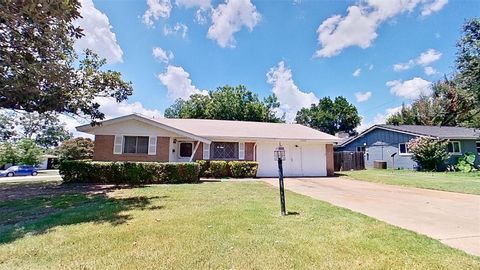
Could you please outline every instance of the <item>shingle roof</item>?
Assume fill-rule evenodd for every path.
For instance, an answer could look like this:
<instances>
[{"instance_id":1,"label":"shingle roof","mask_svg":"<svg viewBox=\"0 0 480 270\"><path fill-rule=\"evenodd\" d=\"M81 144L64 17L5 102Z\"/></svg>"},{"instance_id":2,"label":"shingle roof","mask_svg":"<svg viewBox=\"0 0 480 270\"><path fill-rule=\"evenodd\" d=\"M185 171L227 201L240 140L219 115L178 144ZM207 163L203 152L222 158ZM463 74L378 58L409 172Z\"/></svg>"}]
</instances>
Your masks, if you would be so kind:
<instances>
[{"instance_id":1,"label":"shingle roof","mask_svg":"<svg viewBox=\"0 0 480 270\"><path fill-rule=\"evenodd\" d=\"M382 124L378 125L375 125L369 128L358 135L340 143L338 146L342 147L372 131L378 128L400 132L414 135L419 136L425 136L438 138L445 139L480 139L480 129L468 128L463 127L441 126L408 125L391 125Z\"/></svg>"},{"instance_id":2,"label":"shingle roof","mask_svg":"<svg viewBox=\"0 0 480 270\"><path fill-rule=\"evenodd\" d=\"M480 138L480 129L468 128L463 127L441 126L434 126L412 125L378 125L378 126L393 130L421 135L447 139L450 138L455 138L459 139L464 138L468 139L473 138Z\"/></svg>"},{"instance_id":3,"label":"shingle roof","mask_svg":"<svg viewBox=\"0 0 480 270\"><path fill-rule=\"evenodd\" d=\"M203 138L213 139L214 138L232 138L255 139L301 140L335 142L342 141L339 138L299 124L273 123L240 121L218 120L196 119L182 119L160 118L152 118L138 114L134 114L108 120L102 122L103 126L112 123L132 119L143 121L153 125L157 122L159 127L167 127ZM95 134L96 127L92 127L88 125L77 127L79 131Z\"/></svg>"}]
</instances>

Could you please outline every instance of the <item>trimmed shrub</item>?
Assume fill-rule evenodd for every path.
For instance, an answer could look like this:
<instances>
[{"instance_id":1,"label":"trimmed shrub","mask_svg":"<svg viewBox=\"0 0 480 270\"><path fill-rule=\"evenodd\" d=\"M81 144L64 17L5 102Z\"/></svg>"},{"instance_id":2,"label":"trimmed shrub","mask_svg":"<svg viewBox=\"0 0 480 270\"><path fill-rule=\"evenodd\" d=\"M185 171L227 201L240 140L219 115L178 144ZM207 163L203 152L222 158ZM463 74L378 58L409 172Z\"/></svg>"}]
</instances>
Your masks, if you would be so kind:
<instances>
[{"instance_id":1,"label":"trimmed shrub","mask_svg":"<svg viewBox=\"0 0 480 270\"><path fill-rule=\"evenodd\" d=\"M232 177L239 178L251 178L255 177L257 172L258 166L258 162L240 161L231 161L230 163L229 161L229 166L231 173Z\"/></svg>"},{"instance_id":2,"label":"trimmed shrub","mask_svg":"<svg viewBox=\"0 0 480 270\"><path fill-rule=\"evenodd\" d=\"M90 161L75 160L71 161L61 161L59 169L62 177L65 182L72 183L91 183L114 184L131 184L133 185L159 183L164 184L189 183L193 183L198 182L199 178L200 166L195 163L170 163L148 162L104 162Z\"/></svg>"},{"instance_id":3,"label":"trimmed shrub","mask_svg":"<svg viewBox=\"0 0 480 270\"><path fill-rule=\"evenodd\" d=\"M200 168L200 177L208 177L223 178L227 177L244 178L251 178L255 177L258 169L258 162L248 161L218 161L200 160L195 161L199 164Z\"/></svg>"},{"instance_id":4,"label":"trimmed shrub","mask_svg":"<svg viewBox=\"0 0 480 270\"><path fill-rule=\"evenodd\" d=\"M228 165L226 161L210 161L209 164L209 169L211 176L215 177L216 178L221 178L230 176Z\"/></svg>"}]
</instances>

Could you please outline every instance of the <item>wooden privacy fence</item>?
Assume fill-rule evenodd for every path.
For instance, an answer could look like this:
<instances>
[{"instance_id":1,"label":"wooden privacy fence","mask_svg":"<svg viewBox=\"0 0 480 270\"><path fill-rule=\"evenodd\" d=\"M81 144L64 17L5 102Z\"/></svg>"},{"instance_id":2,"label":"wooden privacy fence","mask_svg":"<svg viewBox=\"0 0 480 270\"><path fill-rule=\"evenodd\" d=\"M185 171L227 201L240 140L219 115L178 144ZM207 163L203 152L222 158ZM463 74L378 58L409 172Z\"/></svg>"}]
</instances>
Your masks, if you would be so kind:
<instances>
[{"instance_id":1,"label":"wooden privacy fence","mask_svg":"<svg viewBox=\"0 0 480 270\"><path fill-rule=\"evenodd\" d=\"M343 151L339 152L334 152L334 170L337 171L362 170L365 169L365 165L364 154L363 152Z\"/></svg>"}]
</instances>

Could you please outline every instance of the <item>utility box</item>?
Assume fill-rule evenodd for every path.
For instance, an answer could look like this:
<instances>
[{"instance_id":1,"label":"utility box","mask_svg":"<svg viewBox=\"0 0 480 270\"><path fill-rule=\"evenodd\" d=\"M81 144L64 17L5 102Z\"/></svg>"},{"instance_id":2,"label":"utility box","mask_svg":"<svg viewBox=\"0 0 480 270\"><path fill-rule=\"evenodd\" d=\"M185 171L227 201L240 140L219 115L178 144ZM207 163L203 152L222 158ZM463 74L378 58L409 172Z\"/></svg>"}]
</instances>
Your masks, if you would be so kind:
<instances>
[{"instance_id":1,"label":"utility box","mask_svg":"<svg viewBox=\"0 0 480 270\"><path fill-rule=\"evenodd\" d=\"M375 160L373 164L375 169L387 169L387 162L382 160Z\"/></svg>"}]
</instances>

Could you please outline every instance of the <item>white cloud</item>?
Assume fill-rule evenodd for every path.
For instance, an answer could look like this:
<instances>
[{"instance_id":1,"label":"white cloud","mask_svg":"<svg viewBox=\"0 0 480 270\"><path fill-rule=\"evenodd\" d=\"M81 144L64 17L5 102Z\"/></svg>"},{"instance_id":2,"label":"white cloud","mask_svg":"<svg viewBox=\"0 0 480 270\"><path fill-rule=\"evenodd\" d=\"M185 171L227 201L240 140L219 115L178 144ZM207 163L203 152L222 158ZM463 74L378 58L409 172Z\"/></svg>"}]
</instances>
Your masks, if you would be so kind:
<instances>
[{"instance_id":1,"label":"white cloud","mask_svg":"<svg viewBox=\"0 0 480 270\"><path fill-rule=\"evenodd\" d=\"M373 70L374 66L375 65L371 64L368 66L368 70Z\"/></svg>"},{"instance_id":2,"label":"white cloud","mask_svg":"<svg viewBox=\"0 0 480 270\"><path fill-rule=\"evenodd\" d=\"M359 103L364 102L370 99L372 95L372 92L368 91L366 92L357 92L355 93L356 101Z\"/></svg>"},{"instance_id":3,"label":"white cloud","mask_svg":"<svg viewBox=\"0 0 480 270\"><path fill-rule=\"evenodd\" d=\"M394 71L402 71L407 70L415 66L415 62L412 60L410 60L406 63L402 63L394 64L393 67Z\"/></svg>"},{"instance_id":4,"label":"white cloud","mask_svg":"<svg viewBox=\"0 0 480 270\"><path fill-rule=\"evenodd\" d=\"M174 58L173 52L169 51L168 52L159 47L155 47L152 51L153 56L158 60L163 63L168 64L168 62Z\"/></svg>"},{"instance_id":5,"label":"white cloud","mask_svg":"<svg viewBox=\"0 0 480 270\"><path fill-rule=\"evenodd\" d=\"M417 64L425 66L426 65L428 65L440 59L442 55L443 54L433 49L430 49L425 52L421 53L417 60Z\"/></svg>"},{"instance_id":6,"label":"white cloud","mask_svg":"<svg viewBox=\"0 0 480 270\"><path fill-rule=\"evenodd\" d=\"M442 55L443 54L433 49L428 49L427 51L423 52L415 59L410 59L408 62L395 64L393 66L394 71L402 71L410 69L416 66L417 65L426 66L432 63L438 61L441 57Z\"/></svg>"},{"instance_id":7,"label":"white cloud","mask_svg":"<svg viewBox=\"0 0 480 270\"><path fill-rule=\"evenodd\" d=\"M429 76L437 74L439 72L436 69L430 66L428 66L424 68L424 70L425 74Z\"/></svg>"},{"instance_id":8,"label":"white cloud","mask_svg":"<svg viewBox=\"0 0 480 270\"><path fill-rule=\"evenodd\" d=\"M280 115L286 114L286 120L291 123L294 119L297 111L304 107L310 108L311 104L318 103L318 99L313 92L302 92L294 82L291 69L285 67L285 63L282 61L275 66L271 68L267 74L267 82L272 85L272 91L277 97L280 104L279 111Z\"/></svg>"},{"instance_id":9,"label":"white cloud","mask_svg":"<svg viewBox=\"0 0 480 270\"><path fill-rule=\"evenodd\" d=\"M385 124L388 117L396 113L401 111L402 107L403 106L397 106L399 107L388 108L382 113L377 113L374 117L372 121L367 121L369 122L364 121L365 117L362 117L362 119L361 123L356 129L357 132L361 132L369 128L374 125L381 124Z\"/></svg>"},{"instance_id":10,"label":"white cloud","mask_svg":"<svg viewBox=\"0 0 480 270\"><path fill-rule=\"evenodd\" d=\"M188 8L195 8L206 9L210 7L211 7L211 0L176 0L175 2L177 6Z\"/></svg>"},{"instance_id":11,"label":"white cloud","mask_svg":"<svg viewBox=\"0 0 480 270\"><path fill-rule=\"evenodd\" d=\"M146 25L150 27L154 27L154 21L158 20L161 18L169 18L172 7L170 0L147 0L148 9L145 12L143 16L143 21Z\"/></svg>"},{"instance_id":12,"label":"white cloud","mask_svg":"<svg viewBox=\"0 0 480 270\"><path fill-rule=\"evenodd\" d=\"M417 98L422 95L430 95L432 91L431 86L431 82L430 82L418 77L405 81L399 80L387 81L386 86L390 87L390 92L395 95L401 97L409 99L413 99Z\"/></svg>"},{"instance_id":13,"label":"white cloud","mask_svg":"<svg viewBox=\"0 0 480 270\"><path fill-rule=\"evenodd\" d=\"M213 10L211 15L212 23L208 30L207 37L216 41L219 46L223 48L228 47L235 47L236 40L235 42L234 34L242 29L243 25L251 31L261 19L261 15L253 4L248 0L225 0L225 3L219 5Z\"/></svg>"},{"instance_id":14,"label":"white cloud","mask_svg":"<svg viewBox=\"0 0 480 270\"><path fill-rule=\"evenodd\" d=\"M356 77L360 76L361 70L361 68L357 68L352 74L355 78Z\"/></svg>"},{"instance_id":15,"label":"white cloud","mask_svg":"<svg viewBox=\"0 0 480 270\"><path fill-rule=\"evenodd\" d=\"M391 0L387 1L383 0L362 0L347 8L347 15L334 15L324 20L317 29L318 39L318 43L322 47L315 52L315 57L331 57L337 55L344 49L353 46L357 46L363 49L370 47L378 35L377 30L380 24L387 20L405 12L412 12L422 2L429 1L423 7L422 14L427 15L434 11L440 10L447 0Z\"/></svg>"},{"instance_id":16,"label":"white cloud","mask_svg":"<svg viewBox=\"0 0 480 270\"><path fill-rule=\"evenodd\" d=\"M76 51L80 52L88 48L93 50L101 57L107 59L108 64L111 64L123 62L123 52L117 41L115 33L112 32L112 27L106 14L96 9L92 1L93 0L80 0L81 5L80 12L82 18L77 19L74 23L74 25L79 26L83 29L84 36L81 38L76 40L74 46Z\"/></svg>"},{"instance_id":17,"label":"white cloud","mask_svg":"<svg viewBox=\"0 0 480 270\"><path fill-rule=\"evenodd\" d=\"M170 99L175 100L181 98L185 100L189 98L193 94L208 94L208 91L199 89L194 86L190 78L190 74L180 67L169 65L164 73L159 74L158 77L162 84L166 86L167 90L167 95Z\"/></svg>"},{"instance_id":18,"label":"white cloud","mask_svg":"<svg viewBox=\"0 0 480 270\"><path fill-rule=\"evenodd\" d=\"M180 23L177 22L173 27L168 26L170 25L165 24L164 27L163 32L165 36L171 35L178 34L182 36L182 38L186 38L187 33L188 29L188 26L184 24Z\"/></svg>"},{"instance_id":19,"label":"white cloud","mask_svg":"<svg viewBox=\"0 0 480 270\"><path fill-rule=\"evenodd\" d=\"M448 3L448 0L431 0L429 1L424 1L427 2L427 3L423 5L421 15L423 16L427 16L439 11Z\"/></svg>"}]
</instances>

